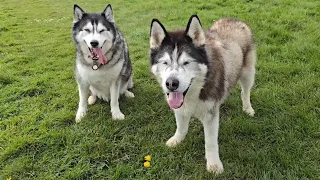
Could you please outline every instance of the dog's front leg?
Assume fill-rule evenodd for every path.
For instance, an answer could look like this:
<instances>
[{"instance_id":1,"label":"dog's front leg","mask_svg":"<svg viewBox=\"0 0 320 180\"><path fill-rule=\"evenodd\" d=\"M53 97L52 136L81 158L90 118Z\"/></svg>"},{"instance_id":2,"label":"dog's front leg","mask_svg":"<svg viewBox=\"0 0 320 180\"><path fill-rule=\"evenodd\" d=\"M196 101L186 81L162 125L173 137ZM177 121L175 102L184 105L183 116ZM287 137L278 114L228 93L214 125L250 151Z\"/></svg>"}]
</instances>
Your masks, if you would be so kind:
<instances>
[{"instance_id":1,"label":"dog's front leg","mask_svg":"<svg viewBox=\"0 0 320 180\"><path fill-rule=\"evenodd\" d=\"M89 94L89 85L85 83L81 82L78 82L79 96L79 102L78 109L75 120L76 120L77 123L81 121L82 118L86 115L87 107L87 101Z\"/></svg>"},{"instance_id":2,"label":"dog's front leg","mask_svg":"<svg viewBox=\"0 0 320 180\"><path fill-rule=\"evenodd\" d=\"M182 113L175 112L175 116L177 128L175 133L166 143L167 146L172 147L176 146L178 144L183 141L188 131L189 123L191 117L190 115L186 115Z\"/></svg>"},{"instance_id":3,"label":"dog's front leg","mask_svg":"<svg viewBox=\"0 0 320 180\"><path fill-rule=\"evenodd\" d=\"M205 115L202 121L204 127L205 143L205 154L207 162L207 170L214 173L219 174L223 172L223 165L220 159L219 154L218 140L219 120L219 106L215 107Z\"/></svg>"},{"instance_id":4,"label":"dog's front leg","mask_svg":"<svg viewBox=\"0 0 320 180\"><path fill-rule=\"evenodd\" d=\"M120 88L121 80L115 80L111 85L110 90L110 94L111 98L110 102L112 117L115 120L120 120L124 119L125 116L124 115L120 110L119 106L119 102Z\"/></svg>"}]
</instances>

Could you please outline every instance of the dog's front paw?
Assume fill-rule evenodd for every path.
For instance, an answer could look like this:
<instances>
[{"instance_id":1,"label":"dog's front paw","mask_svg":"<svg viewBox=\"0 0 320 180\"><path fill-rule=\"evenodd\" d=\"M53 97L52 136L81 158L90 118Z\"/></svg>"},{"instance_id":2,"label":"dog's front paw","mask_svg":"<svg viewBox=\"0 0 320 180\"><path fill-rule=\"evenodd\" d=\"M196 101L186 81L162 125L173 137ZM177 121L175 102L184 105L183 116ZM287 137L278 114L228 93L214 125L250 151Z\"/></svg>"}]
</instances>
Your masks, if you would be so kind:
<instances>
[{"instance_id":1,"label":"dog's front paw","mask_svg":"<svg viewBox=\"0 0 320 180\"><path fill-rule=\"evenodd\" d=\"M222 162L220 160L208 161L207 159L207 171L211 173L213 173L217 175L222 173L224 171Z\"/></svg>"},{"instance_id":2,"label":"dog's front paw","mask_svg":"<svg viewBox=\"0 0 320 180\"><path fill-rule=\"evenodd\" d=\"M121 111L113 111L112 114L112 118L115 120L122 120L126 117L125 116Z\"/></svg>"},{"instance_id":3,"label":"dog's front paw","mask_svg":"<svg viewBox=\"0 0 320 180\"><path fill-rule=\"evenodd\" d=\"M170 147L174 147L180 143L182 142L183 138L178 137L178 136L175 135L171 137L166 143L167 146Z\"/></svg>"},{"instance_id":4,"label":"dog's front paw","mask_svg":"<svg viewBox=\"0 0 320 180\"><path fill-rule=\"evenodd\" d=\"M254 109L250 106L251 107L243 107L243 111L247 113L249 116L253 117L255 113Z\"/></svg>"},{"instance_id":5,"label":"dog's front paw","mask_svg":"<svg viewBox=\"0 0 320 180\"><path fill-rule=\"evenodd\" d=\"M129 91L127 89L124 93L125 96L129 98L134 98L135 96L133 95L135 94Z\"/></svg>"},{"instance_id":6,"label":"dog's front paw","mask_svg":"<svg viewBox=\"0 0 320 180\"><path fill-rule=\"evenodd\" d=\"M78 110L77 114L76 115L76 116L75 120L78 124L86 114L86 111L84 111Z\"/></svg>"}]
</instances>

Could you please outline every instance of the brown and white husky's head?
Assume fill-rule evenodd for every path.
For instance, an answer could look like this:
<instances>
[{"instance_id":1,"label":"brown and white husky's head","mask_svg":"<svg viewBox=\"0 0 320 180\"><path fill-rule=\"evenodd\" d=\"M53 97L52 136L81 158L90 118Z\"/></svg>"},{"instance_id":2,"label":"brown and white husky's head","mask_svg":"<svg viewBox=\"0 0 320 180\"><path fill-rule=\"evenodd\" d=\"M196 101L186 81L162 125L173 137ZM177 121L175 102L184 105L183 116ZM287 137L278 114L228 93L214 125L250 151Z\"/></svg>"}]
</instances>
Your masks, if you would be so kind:
<instances>
[{"instance_id":1,"label":"brown and white husky's head","mask_svg":"<svg viewBox=\"0 0 320 180\"><path fill-rule=\"evenodd\" d=\"M205 44L205 34L203 30L199 19L197 15L192 15L189 20L186 29L172 32L167 32L163 25L156 19L152 19L150 34L150 51L151 71L156 77L167 96L168 104L173 109L179 109L183 104L185 97L188 96L188 91L198 85L199 81L203 80L207 71L208 58L207 56Z\"/></svg>"}]
</instances>

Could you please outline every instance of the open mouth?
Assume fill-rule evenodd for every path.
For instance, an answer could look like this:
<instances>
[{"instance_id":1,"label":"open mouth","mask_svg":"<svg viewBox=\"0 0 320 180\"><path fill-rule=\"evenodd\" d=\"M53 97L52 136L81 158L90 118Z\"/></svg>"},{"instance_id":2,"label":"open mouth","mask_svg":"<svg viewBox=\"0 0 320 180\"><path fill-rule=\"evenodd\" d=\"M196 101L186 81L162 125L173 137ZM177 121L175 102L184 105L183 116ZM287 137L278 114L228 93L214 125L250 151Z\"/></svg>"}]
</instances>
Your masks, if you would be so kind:
<instances>
[{"instance_id":1,"label":"open mouth","mask_svg":"<svg viewBox=\"0 0 320 180\"><path fill-rule=\"evenodd\" d=\"M92 48L88 47L89 50L91 54L87 57L89 58L93 58L91 59L95 58L93 57L97 58L100 64L105 64L107 63L107 59L103 52L102 53L102 49L103 45L101 48Z\"/></svg>"},{"instance_id":2,"label":"open mouth","mask_svg":"<svg viewBox=\"0 0 320 180\"><path fill-rule=\"evenodd\" d=\"M183 104L185 95L186 95L189 89L192 82L192 79L191 82L188 87L184 92L171 92L167 93L168 103L169 107L173 109L177 109L181 107Z\"/></svg>"}]
</instances>

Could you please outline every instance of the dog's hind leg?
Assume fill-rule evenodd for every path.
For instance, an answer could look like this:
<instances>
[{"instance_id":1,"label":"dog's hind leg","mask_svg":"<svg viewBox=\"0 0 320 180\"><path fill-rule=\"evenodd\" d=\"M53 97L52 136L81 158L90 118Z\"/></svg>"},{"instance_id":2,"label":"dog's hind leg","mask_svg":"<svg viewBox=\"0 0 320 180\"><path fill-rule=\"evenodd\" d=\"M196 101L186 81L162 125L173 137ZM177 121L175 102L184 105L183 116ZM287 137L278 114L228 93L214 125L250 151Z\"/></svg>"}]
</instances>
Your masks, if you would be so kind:
<instances>
[{"instance_id":1,"label":"dog's hind leg","mask_svg":"<svg viewBox=\"0 0 320 180\"><path fill-rule=\"evenodd\" d=\"M250 92L252 87L254 83L255 71L255 66L256 56L255 51L253 48L247 52L245 58L245 64L242 70L240 77L240 84L242 89L241 93L241 97L243 104L243 111L244 111L250 116L254 116L255 112L253 108L252 107L250 100Z\"/></svg>"},{"instance_id":2,"label":"dog's hind leg","mask_svg":"<svg viewBox=\"0 0 320 180\"><path fill-rule=\"evenodd\" d=\"M125 90L124 95L129 98L134 98L135 96L133 95L135 94L129 91L130 90Z\"/></svg>"},{"instance_id":3,"label":"dog's hind leg","mask_svg":"<svg viewBox=\"0 0 320 180\"><path fill-rule=\"evenodd\" d=\"M96 101L97 99L96 95L90 95L88 99L88 103L89 105L93 105Z\"/></svg>"},{"instance_id":4,"label":"dog's hind leg","mask_svg":"<svg viewBox=\"0 0 320 180\"><path fill-rule=\"evenodd\" d=\"M134 84L133 81L133 75L131 75L128 82L127 89L132 89Z\"/></svg>"},{"instance_id":5,"label":"dog's hind leg","mask_svg":"<svg viewBox=\"0 0 320 180\"><path fill-rule=\"evenodd\" d=\"M88 104L91 105L92 105L96 102L97 98L95 91L91 85L89 88L91 92L91 94L88 99Z\"/></svg>"},{"instance_id":6,"label":"dog's hind leg","mask_svg":"<svg viewBox=\"0 0 320 180\"><path fill-rule=\"evenodd\" d=\"M121 91L122 92L123 92L125 96L129 98L133 98L135 97L133 92L132 92L128 90L133 88L133 82L132 75L131 75L128 81L125 85L122 86Z\"/></svg>"}]
</instances>

